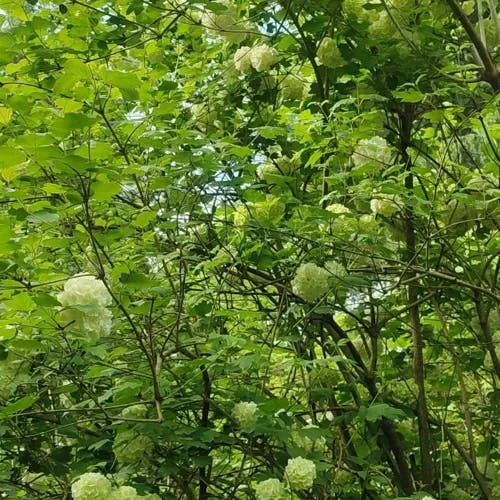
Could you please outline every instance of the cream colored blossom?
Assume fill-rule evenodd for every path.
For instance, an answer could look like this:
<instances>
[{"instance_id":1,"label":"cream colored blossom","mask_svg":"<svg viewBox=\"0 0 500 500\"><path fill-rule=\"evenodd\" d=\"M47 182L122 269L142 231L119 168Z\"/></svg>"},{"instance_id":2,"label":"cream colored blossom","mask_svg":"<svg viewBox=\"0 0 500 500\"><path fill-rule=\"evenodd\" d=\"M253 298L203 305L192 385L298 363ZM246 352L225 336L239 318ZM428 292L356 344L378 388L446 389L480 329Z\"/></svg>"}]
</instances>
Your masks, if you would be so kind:
<instances>
[{"instance_id":1,"label":"cream colored blossom","mask_svg":"<svg viewBox=\"0 0 500 500\"><path fill-rule=\"evenodd\" d=\"M109 500L112 490L112 486L110 481L106 477L99 473L85 473L78 477L76 481L72 484L71 491L73 500Z\"/></svg>"},{"instance_id":2,"label":"cream colored blossom","mask_svg":"<svg viewBox=\"0 0 500 500\"><path fill-rule=\"evenodd\" d=\"M236 421L244 432L252 432L255 426L257 419L257 404L253 402L240 402L235 405L233 409L233 416Z\"/></svg>"},{"instance_id":3,"label":"cream colored blossom","mask_svg":"<svg viewBox=\"0 0 500 500\"><path fill-rule=\"evenodd\" d=\"M278 479L272 478L261 482L257 484L255 490L256 500L286 500L288 496L283 485Z\"/></svg>"},{"instance_id":4,"label":"cream colored blossom","mask_svg":"<svg viewBox=\"0 0 500 500\"><path fill-rule=\"evenodd\" d=\"M226 40L232 43L241 43L248 35L248 31L252 29L253 26L240 20L237 15L236 9L229 7L222 13L218 14L207 11L202 14L201 19L201 24L208 30L222 37Z\"/></svg>"},{"instance_id":5,"label":"cream colored blossom","mask_svg":"<svg viewBox=\"0 0 500 500\"><path fill-rule=\"evenodd\" d=\"M192 117L193 121L195 122L199 129L205 132L215 123L218 118L218 115L216 110L205 104L196 103L191 105L190 110Z\"/></svg>"},{"instance_id":6,"label":"cream colored blossom","mask_svg":"<svg viewBox=\"0 0 500 500\"><path fill-rule=\"evenodd\" d=\"M355 166L359 167L371 163L377 163L381 166L388 166L391 162L391 151L387 142L383 137L375 136L369 139L363 139L359 141L351 158Z\"/></svg>"},{"instance_id":7,"label":"cream colored blossom","mask_svg":"<svg viewBox=\"0 0 500 500\"><path fill-rule=\"evenodd\" d=\"M396 213L399 209L398 204L395 198L385 197L387 198L375 198L370 201L370 207L373 213L377 215L382 215L386 217L390 217Z\"/></svg>"},{"instance_id":8,"label":"cream colored blossom","mask_svg":"<svg viewBox=\"0 0 500 500\"><path fill-rule=\"evenodd\" d=\"M285 477L292 490L299 491L311 488L316 477L316 467L313 461L298 456L297 458L289 459L285 471Z\"/></svg>"},{"instance_id":9,"label":"cream colored blossom","mask_svg":"<svg viewBox=\"0 0 500 500\"><path fill-rule=\"evenodd\" d=\"M323 268L318 267L315 263L306 263L301 265L300 265L292 282L292 288L294 293L307 302L314 302L329 291L329 286L328 281L329 273Z\"/></svg>"},{"instance_id":10,"label":"cream colored blossom","mask_svg":"<svg viewBox=\"0 0 500 500\"><path fill-rule=\"evenodd\" d=\"M321 436L315 438L307 436L302 433L296 431L292 433L294 442L300 447L309 452L322 450L325 446L326 442L325 437ZM312 424L308 424L301 429L320 429L317 425Z\"/></svg>"},{"instance_id":11,"label":"cream colored blossom","mask_svg":"<svg viewBox=\"0 0 500 500\"><path fill-rule=\"evenodd\" d=\"M250 57L251 64L254 69L259 72L266 71L278 61L278 55L275 49L265 44L255 46L251 48Z\"/></svg>"},{"instance_id":12,"label":"cream colored blossom","mask_svg":"<svg viewBox=\"0 0 500 500\"><path fill-rule=\"evenodd\" d=\"M247 46L242 46L235 52L233 58L235 67L238 71L243 72L247 72L251 70L252 64L250 56L251 52L251 48Z\"/></svg>"},{"instance_id":13,"label":"cream colored blossom","mask_svg":"<svg viewBox=\"0 0 500 500\"><path fill-rule=\"evenodd\" d=\"M112 299L106 287L102 281L93 276L78 274L67 280L64 286L64 291L57 295L59 301L63 306L86 305L93 305L105 307L111 305Z\"/></svg>"},{"instance_id":14,"label":"cream colored blossom","mask_svg":"<svg viewBox=\"0 0 500 500\"><path fill-rule=\"evenodd\" d=\"M295 154L291 158L286 155L280 156L282 157L277 158L276 162L280 171L284 175L289 175L293 173L296 169L300 167L301 160L299 155Z\"/></svg>"},{"instance_id":15,"label":"cream colored blossom","mask_svg":"<svg viewBox=\"0 0 500 500\"><path fill-rule=\"evenodd\" d=\"M274 224L280 220L285 210L285 206L279 197L271 195L266 195L266 200L252 204L251 207L251 213L257 223L264 225Z\"/></svg>"},{"instance_id":16,"label":"cream colored blossom","mask_svg":"<svg viewBox=\"0 0 500 500\"><path fill-rule=\"evenodd\" d=\"M288 99L292 100L297 99L301 100L308 89L308 84L302 79L292 74L288 74L280 83L281 95L283 99Z\"/></svg>"},{"instance_id":17,"label":"cream colored blossom","mask_svg":"<svg viewBox=\"0 0 500 500\"><path fill-rule=\"evenodd\" d=\"M154 448L154 443L148 436L131 432L119 432L116 437L113 446L113 451L117 460L120 465L129 464L140 464L144 465L148 463L153 454Z\"/></svg>"},{"instance_id":18,"label":"cream colored blossom","mask_svg":"<svg viewBox=\"0 0 500 500\"><path fill-rule=\"evenodd\" d=\"M331 68L335 68L346 64L342 56L335 40L329 37L325 37L321 42L317 50L317 58L320 64Z\"/></svg>"},{"instance_id":19,"label":"cream colored blossom","mask_svg":"<svg viewBox=\"0 0 500 500\"><path fill-rule=\"evenodd\" d=\"M347 274L347 272L344 266L340 263L336 261L327 261L324 266L327 271L332 275L337 278L344 278Z\"/></svg>"},{"instance_id":20,"label":"cream colored blossom","mask_svg":"<svg viewBox=\"0 0 500 500\"><path fill-rule=\"evenodd\" d=\"M350 213L350 211L345 205L337 203L333 203L335 204L327 205L326 210L334 214L343 214Z\"/></svg>"},{"instance_id":21,"label":"cream colored blossom","mask_svg":"<svg viewBox=\"0 0 500 500\"><path fill-rule=\"evenodd\" d=\"M144 497L138 495L137 491L133 487L129 486L121 486L112 492L111 497L110 495L109 500L140 500L144 498Z\"/></svg>"},{"instance_id":22,"label":"cream colored blossom","mask_svg":"<svg viewBox=\"0 0 500 500\"><path fill-rule=\"evenodd\" d=\"M233 219L234 223L237 227L243 227L248 223L249 217L249 213L247 208L243 205L238 205L235 209L232 215L233 215Z\"/></svg>"},{"instance_id":23,"label":"cream colored blossom","mask_svg":"<svg viewBox=\"0 0 500 500\"><path fill-rule=\"evenodd\" d=\"M63 292L59 293L57 297L61 305L68 308L62 311L61 316L63 320L70 328L81 332L85 332L90 340L95 340L102 335L109 334L112 324L112 313L105 307L111 304L112 298L103 282L93 276L77 275L66 281Z\"/></svg>"},{"instance_id":24,"label":"cream colored blossom","mask_svg":"<svg viewBox=\"0 0 500 500\"><path fill-rule=\"evenodd\" d=\"M129 406L125 408L121 411L121 416L125 417L126 418L144 418L147 416L148 408L146 405L142 404L138 404L130 406Z\"/></svg>"},{"instance_id":25,"label":"cream colored blossom","mask_svg":"<svg viewBox=\"0 0 500 500\"><path fill-rule=\"evenodd\" d=\"M274 164L270 163L263 163L259 165L258 166L256 170L257 176L261 179L265 180L268 176L272 175L276 176L277 175L281 175L280 171Z\"/></svg>"},{"instance_id":26,"label":"cream colored blossom","mask_svg":"<svg viewBox=\"0 0 500 500\"><path fill-rule=\"evenodd\" d=\"M498 484L492 486L491 491L492 498L500 498L500 484Z\"/></svg>"}]
</instances>

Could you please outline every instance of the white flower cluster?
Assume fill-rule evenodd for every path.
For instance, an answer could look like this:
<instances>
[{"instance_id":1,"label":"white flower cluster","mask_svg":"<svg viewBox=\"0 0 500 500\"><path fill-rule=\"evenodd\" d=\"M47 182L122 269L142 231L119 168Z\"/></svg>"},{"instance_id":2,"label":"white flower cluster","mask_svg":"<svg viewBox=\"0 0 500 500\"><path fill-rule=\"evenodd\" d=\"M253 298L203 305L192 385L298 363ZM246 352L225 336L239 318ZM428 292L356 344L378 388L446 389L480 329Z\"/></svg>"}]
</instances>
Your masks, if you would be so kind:
<instances>
[{"instance_id":1,"label":"white flower cluster","mask_svg":"<svg viewBox=\"0 0 500 500\"><path fill-rule=\"evenodd\" d=\"M354 153L351 157L353 163L356 167L363 166L369 163L377 163L381 166L387 166L391 161L391 151L387 142L383 137L375 136L370 139L363 139L358 142Z\"/></svg>"},{"instance_id":2,"label":"white flower cluster","mask_svg":"<svg viewBox=\"0 0 500 500\"><path fill-rule=\"evenodd\" d=\"M435 498L429 495L427 495L423 497L422 496L421 500L436 500Z\"/></svg>"},{"instance_id":3,"label":"white flower cluster","mask_svg":"<svg viewBox=\"0 0 500 500\"><path fill-rule=\"evenodd\" d=\"M375 198L370 201L370 207L372 212L376 215L382 215L386 217L390 217L400 210L397 202L398 200L394 197L388 196L384 198Z\"/></svg>"},{"instance_id":4,"label":"white flower cluster","mask_svg":"<svg viewBox=\"0 0 500 500\"><path fill-rule=\"evenodd\" d=\"M248 223L249 219L249 212L246 206L244 205L239 205L237 206L236 206L234 211L232 215L235 226L242 228Z\"/></svg>"},{"instance_id":5,"label":"white flower cluster","mask_svg":"<svg viewBox=\"0 0 500 500\"><path fill-rule=\"evenodd\" d=\"M160 500L156 494L149 494L141 497L134 488L130 486L122 486L115 488L106 477L99 473L86 473L79 476L73 484L71 490L73 500Z\"/></svg>"},{"instance_id":6,"label":"white flower cluster","mask_svg":"<svg viewBox=\"0 0 500 500\"><path fill-rule=\"evenodd\" d=\"M74 500L108 500L112 492L112 484L106 477L99 473L85 473L78 477L76 481L72 485L71 492Z\"/></svg>"},{"instance_id":7,"label":"white flower cluster","mask_svg":"<svg viewBox=\"0 0 500 500\"><path fill-rule=\"evenodd\" d=\"M109 333L111 329L111 324L112 314L106 307L112 304L112 299L106 287L102 281L93 276L83 275L79 274L74 276L66 281L63 292L58 294L57 298L61 305L68 309L63 310L62 317L67 323L71 323L71 327L79 331L87 333L90 340L95 340L101 336Z\"/></svg>"},{"instance_id":8,"label":"white flower cluster","mask_svg":"<svg viewBox=\"0 0 500 500\"><path fill-rule=\"evenodd\" d=\"M346 64L342 56L335 40L329 37L325 37L321 42L317 50L317 59L319 63L323 65L331 68L335 68Z\"/></svg>"},{"instance_id":9,"label":"white flower cluster","mask_svg":"<svg viewBox=\"0 0 500 500\"><path fill-rule=\"evenodd\" d=\"M311 488L316 477L316 467L313 461L298 456L297 458L289 459L285 471L285 476L290 487L293 490L299 491Z\"/></svg>"},{"instance_id":10,"label":"white flower cluster","mask_svg":"<svg viewBox=\"0 0 500 500\"><path fill-rule=\"evenodd\" d=\"M259 165L258 165L256 170L257 176L261 179L266 180L267 177L272 176L281 175L281 173L279 169L272 163L263 163Z\"/></svg>"},{"instance_id":11,"label":"white flower cluster","mask_svg":"<svg viewBox=\"0 0 500 500\"><path fill-rule=\"evenodd\" d=\"M149 437L145 435L126 432L121 432L116 435L113 447L113 451L119 464L147 464L152 456L154 451L154 442Z\"/></svg>"},{"instance_id":12,"label":"white flower cluster","mask_svg":"<svg viewBox=\"0 0 500 500\"><path fill-rule=\"evenodd\" d=\"M257 404L253 402L240 402L235 405L233 409L233 416L236 421L240 427L244 432L250 432L254 430L257 419Z\"/></svg>"},{"instance_id":13,"label":"white flower cluster","mask_svg":"<svg viewBox=\"0 0 500 500\"><path fill-rule=\"evenodd\" d=\"M260 44L252 47L244 46L240 47L235 53L233 58L236 69L241 72L248 72L252 67L259 72L266 71L278 61L278 55L276 50L266 44Z\"/></svg>"},{"instance_id":14,"label":"white flower cluster","mask_svg":"<svg viewBox=\"0 0 500 500\"><path fill-rule=\"evenodd\" d=\"M350 213L350 210L345 205L337 203L333 203L335 204L328 205L325 209L330 212L337 215L345 214Z\"/></svg>"},{"instance_id":15,"label":"white flower cluster","mask_svg":"<svg viewBox=\"0 0 500 500\"><path fill-rule=\"evenodd\" d=\"M128 486L121 486L112 492L111 497L110 495L110 500L139 500L144 497L139 496L137 492L134 487Z\"/></svg>"},{"instance_id":16,"label":"white flower cluster","mask_svg":"<svg viewBox=\"0 0 500 500\"><path fill-rule=\"evenodd\" d=\"M243 22L238 18L236 10L229 5L223 13L217 14L213 12L205 11L201 17L201 25L211 32L214 32L229 42L237 44L242 42L247 36L249 31L251 31L253 27L250 23Z\"/></svg>"},{"instance_id":17,"label":"white flower cluster","mask_svg":"<svg viewBox=\"0 0 500 500\"><path fill-rule=\"evenodd\" d=\"M307 82L300 78L292 74L289 74L282 80L280 85L282 98L290 100L302 99L307 92L309 87Z\"/></svg>"},{"instance_id":18,"label":"white flower cluster","mask_svg":"<svg viewBox=\"0 0 500 500\"><path fill-rule=\"evenodd\" d=\"M285 471L285 476L286 484L284 484L276 478L272 478L258 483L255 489L257 500L284 500L292 497L289 490L298 491L303 491L311 488L317 475L315 462L301 457L289 459Z\"/></svg>"},{"instance_id":19,"label":"white flower cluster","mask_svg":"<svg viewBox=\"0 0 500 500\"><path fill-rule=\"evenodd\" d=\"M125 408L121 411L121 416L125 417L126 418L144 418L147 416L148 408L146 405L142 404L138 404L130 406L129 406Z\"/></svg>"},{"instance_id":20,"label":"white flower cluster","mask_svg":"<svg viewBox=\"0 0 500 500\"><path fill-rule=\"evenodd\" d=\"M310 437L306 435L301 434L298 430L292 433L294 442L300 447L309 452L314 451L319 451L325 447L326 441L323 436L315 437ZM319 429L319 427L313 424L308 424L301 429Z\"/></svg>"},{"instance_id":21,"label":"white flower cluster","mask_svg":"<svg viewBox=\"0 0 500 500\"><path fill-rule=\"evenodd\" d=\"M500 498L500 486L498 483L497 485L493 485L493 486L491 489L492 498Z\"/></svg>"},{"instance_id":22,"label":"white flower cluster","mask_svg":"<svg viewBox=\"0 0 500 500\"><path fill-rule=\"evenodd\" d=\"M285 490L284 486L278 479L272 478L261 482L257 484L255 490L256 500L286 500L289 496Z\"/></svg>"},{"instance_id":23,"label":"white flower cluster","mask_svg":"<svg viewBox=\"0 0 500 500\"><path fill-rule=\"evenodd\" d=\"M301 265L300 265L292 282L292 289L294 293L307 302L314 302L330 290L328 282L329 274L324 268L319 267L313 263L306 263Z\"/></svg>"},{"instance_id":24,"label":"white flower cluster","mask_svg":"<svg viewBox=\"0 0 500 500\"><path fill-rule=\"evenodd\" d=\"M300 155L296 154L291 157L291 158L286 155L279 157L276 162L280 171L283 175L289 175L293 173L296 169L300 167L301 162Z\"/></svg>"},{"instance_id":25,"label":"white flower cluster","mask_svg":"<svg viewBox=\"0 0 500 500\"><path fill-rule=\"evenodd\" d=\"M205 104L196 103L191 105L190 110L193 121L195 122L199 129L205 132L214 125L218 117L217 111Z\"/></svg>"}]
</instances>

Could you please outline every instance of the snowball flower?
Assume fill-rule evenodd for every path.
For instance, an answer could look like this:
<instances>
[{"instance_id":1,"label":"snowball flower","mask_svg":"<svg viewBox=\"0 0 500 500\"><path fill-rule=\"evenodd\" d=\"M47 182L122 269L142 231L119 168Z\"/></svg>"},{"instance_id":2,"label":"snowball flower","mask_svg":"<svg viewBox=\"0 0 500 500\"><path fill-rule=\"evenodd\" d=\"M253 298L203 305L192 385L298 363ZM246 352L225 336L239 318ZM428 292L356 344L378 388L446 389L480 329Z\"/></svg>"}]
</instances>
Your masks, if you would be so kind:
<instances>
[{"instance_id":1,"label":"snowball flower","mask_svg":"<svg viewBox=\"0 0 500 500\"><path fill-rule=\"evenodd\" d=\"M248 23L244 23L238 19L236 8L228 7L222 14L205 11L201 17L201 24L210 31L214 31L228 41L234 43L240 43L246 38L249 30L253 29L252 25Z\"/></svg>"},{"instance_id":2,"label":"snowball flower","mask_svg":"<svg viewBox=\"0 0 500 500\"><path fill-rule=\"evenodd\" d=\"M253 402L240 402L235 405L233 409L233 416L236 421L244 432L250 432L254 429L257 419L257 404Z\"/></svg>"},{"instance_id":3,"label":"snowball flower","mask_svg":"<svg viewBox=\"0 0 500 500\"><path fill-rule=\"evenodd\" d=\"M285 500L287 496L285 489L282 483L278 479L272 478L258 483L255 489L256 497L257 500Z\"/></svg>"},{"instance_id":4,"label":"snowball flower","mask_svg":"<svg viewBox=\"0 0 500 500\"><path fill-rule=\"evenodd\" d=\"M275 160L281 173L285 175L289 175L295 171L301 165L301 160L299 155L295 155L291 158L285 155L284 155Z\"/></svg>"},{"instance_id":5,"label":"snowball flower","mask_svg":"<svg viewBox=\"0 0 500 500\"><path fill-rule=\"evenodd\" d=\"M289 459L285 471L285 476L291 488L296 491L305 490L311 488L316 477L316 467L313 461L300 457Z\"/></svg>"},{"instance_id":6,"label":"snowball flower","mask_svg":"<svg viewBox=\"0 0 500 500\"><path fill-rule=\"evenodd\" d=\"M148 436L144 435L127 432L122 432L117 435L113 446L113 451L117 460L121 464L147 464L152 456L154 449L154 443Z\"/></svg>"},{"instance_id":7,"label":"snowball flower","mask_svg":"<svg viewBox=\"0 0 500 500\"><path fill-rule=\"evenodd\" d=\"M265 44L253 46L250 52L250 58L251 64L256 71L260 72L264 71L268 69L278 61L278 56L276 50L272 48Z\"/></svg>"},{"instance_id":8,"label":"snowball flower","mask_svg":"<svg viewBox=\"0 0 500 500\"><path fill-rule=\"evenodd\" d=\"M337 203L333 203L335 204L327 205L326 210L334 214L341 214L350 213L350 211L345 205Z\"/></svg>"},{"instance_id":9,"label":"snowball flower","mask_svg":"<svg viewBox=\"0 0 500 500\"><path fill-rule=\"evenodd\" d=\"M387 142L383 137L375 136L369 139L363 139L358 142L354 153L351 158L355 166L362 166L371 163L378 163L385 166L391 163L391 152Z\"/></svg>"},{"instance_id":10,"label":"snowball flower","mask_svg":"<svg viewBox=\"0 0 500 500\"><path fill-rule=\"evenodd\" d=\"M244 205L240 205L235 208L235 209L232 215L233 215L234 224L238 227L242 227L246 225L248 223L249 215L248 210Z\"/></svg>"},{"instance_id":11,"label":"snowball flower","mask_svg":"<svg viewBox=\"0 0 500 500\"><path fill-rule=\"evenodd\" d=\"M329 261L325 263L325 269L332 275L337 278L344 278L347 274L346 269L341 263L334 261Z\"/></svg>"},{"instance_id":12,"label":"snowball flower","mask_svg":"<svg viewBox=\"0 0 500 500\"><path fill-rule=\"evenodd\" d=\"M423 497L422 496L421 500L437 500L434 497L427 495Z\"/></svg>"},{"instance_id":13,"label":"snowball flower","mask_svg":"<svg viewBox=\"0 0 500 500\"><path fill-rule=\"evenodd\" d=\"M259 224L265 225L274 224L280 220L285 210L285 205L281 202L279 197L267 195L265 201L254 203L251 211L254 218Z\"/></svg>"},{"instance_id":14,"label":"snowball flower","mask_svg":"<svg viewBox=\"0 0 500 500\"><path fill-rule=\"evenodd\" d=\"M491 490L492 498L500 498L500 485L493 485L492 489Z\"/></svg>"},{"instance_id":15,"label":"snowball flower","mask_svg":"<svg viewBox=\"0 0 500 500\"><path fill-rule=\"evenodd\" d=\"M66 281L63 292L59 293L57 296L58 301L65 307L70 308L62 311L62 316L63 320L76 330L87 333L90 340L96 340L99 336L109 334L112 324L112 313L105 307L111 304L112 298L103 282L93 276L77 275Z\"/></svg>"},{"instance_id":16,"label":"snowball flower","mask_svg":"<svg viewBox=\"0 0 500 500\"><path fill-rule=\"evenodd\" d=\"M190 108L191 115L193 120L201 131L206 132L210 126L214 125L214 122L218 119L217 111L204 104L192 104Z\"/></svg>"},{"instance_id":17,"label":"snowball flower","mask_svg":"<svg viewBox=\"0 0 500 500\"><path fill-rule=\"evenodd\" d=\"M252 66L250 55L252 49L247 46L242 46L235 52L233 58L235 67L238 71L242 72L246 72L250 70Z\"/></svg>"},{"instance_id":18,"label":"snowball flower","mask_svg":"<svg viewBox=\"0 0 500 500\"><path fill-rule=\"evenodd\" d=\"M297 431L298 432L293 432L293 437L296 444L300 447L309 452L321 450L325 446L326 442L325 438L323 436L315 437L310 437L301 433ZM301 429L319 429L319 427L313 424L308 424Z\"/></svg>"},{"instance_id":19,"label":"snowball flower","mask_svg":"<svg viewBox=\"0 0 500 500\"><path fill-rule=\"evenodd\" d=\"M370 207L373 213L382 215L388 217L390 217L397 212L399 208L396 202L392 199L379 199L377 198L370 201Z\"/></svg>"},{"instance_id":20,"label":"snowball flower","mask_svg":"<svg viewBox=\"0 0 500 500\"><path fill-rule=\"evenodd\" d=\"M338 48L336 41L329 37L325 37L321 42L317 50L317 58L320 64L328 67L333 68L344 65L345 63Z\"/></svg>"},{"instance_id":21,"label":"snowball flower","mask_svg":"<svg viewBox=\"0 0 500 500\"><path fill-rule=\"evenodd\" d=\"M272 175L276 176L277 175L281 175L280 171L274 164L270 163L264 163L257 166L256 172L258 177L265 180L268 176Z\"/></svg>"},{"instance_id":22,"label":"snowball flower","mask_svg":"<svg viewBox=\"0 0 500 500\"><path fill-rule=\"evenodd\" d=\"M300 78L294 75L290 74L285 77L281 82L281 94L284 99L302 99L307 89L307 84Z\"/></svg>"},{"instance_id":23,"label":"snowball flower","mask_svg":"<svg viewBox=\"0 0 500 500\"><path fill-rule=\"evenodd\" d=\"M313 263L304 263L297 269L295 277L292 281L292 288L294 293L307 302L314 302L323 295L328 292L329 288L328 281L329 273L324 269L319 267Z\"/></svg>"},{"instance_id":24,"label":"snowball flower","mask_svg":"<svg viewBox=\"0 0 500 500\"><path fill-rule=\"evenodd\" d=\"M121 411L121 416L125 417L126 418L144 418L147 416L148 408L146 405L142 404L138 404L130 406L129 406L125 408Z\"/></svg>"},{"instance_id":25,"label":"snowball flower","mask_svg":"<svg viewBox=\"0 0 500 500\"><path fill-rule=\"evenodd\" d=\"M113 491L111 497L110 495L110 500L139 500L144 497L139 496L137 492L134 487L128 486L122 486L117 489Z\"/></svg>"},{"instance_id":26,"label":"snowball flower","mask_svg":"<svg viewBox=\"0 0 500 500\"><path fill-rule=\"evenodd\" d=\"M67 280L64 286L64 291L57 296L59 302L64 306L87 305L93 305L105 307L111 304L112 299L106 287L102 281L93 276L78 274Z\"/></svg>"},{"instance_id":27,"label":"snowball flower","mask_svg":"<svg viewBox=\"0 0 500 500\"><path fill-rule=\"evenodd\" d=\"M77 478L77 479L72 485L71 490L72 496L74 500L109 500L112 490L112 486L110 481L100 473L85 473Z\"/></svg>"}]
</instances>

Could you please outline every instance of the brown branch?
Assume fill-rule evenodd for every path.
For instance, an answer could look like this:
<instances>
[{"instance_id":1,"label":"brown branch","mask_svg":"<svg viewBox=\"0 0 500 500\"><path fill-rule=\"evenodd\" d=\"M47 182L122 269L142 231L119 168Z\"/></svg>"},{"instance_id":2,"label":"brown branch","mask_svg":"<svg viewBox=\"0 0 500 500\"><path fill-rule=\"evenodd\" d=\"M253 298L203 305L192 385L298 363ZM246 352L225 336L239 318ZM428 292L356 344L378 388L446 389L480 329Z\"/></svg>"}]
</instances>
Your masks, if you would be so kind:
<instances>
[{"instance_id":1,"label":"brown branch","mask_svg":"<svg viewBox=\"0 0 500 500\"><path fill-rule=\"evenodd\" d=\"M493 87L496 93L500 91L500 71L490 54L478 35L469 19L456 0L447 0L447 2L469 37L476 50L479 57L484 68L483 73L483 79Z\"/></svg>"}]
</instances>

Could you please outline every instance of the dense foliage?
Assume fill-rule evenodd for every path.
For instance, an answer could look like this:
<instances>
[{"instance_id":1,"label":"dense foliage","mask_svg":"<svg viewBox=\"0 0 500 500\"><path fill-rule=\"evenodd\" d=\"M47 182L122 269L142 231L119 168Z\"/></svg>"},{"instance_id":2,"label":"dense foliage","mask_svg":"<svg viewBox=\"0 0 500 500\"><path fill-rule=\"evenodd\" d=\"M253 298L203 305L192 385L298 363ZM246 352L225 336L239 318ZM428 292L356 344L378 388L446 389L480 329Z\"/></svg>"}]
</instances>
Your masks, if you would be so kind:
<instances>
[{"instance_id":1,"label":"dense foliage","mask_svg":"<svg viewBox=\"0 0 500 500\"><path fill-rule=\"evenodd\" d=\"M59 4L46 0L0 0L0 451L0 490L4 498L119 499L289 499L500 498L499 391L500 293L500 164L498 108L500 23L494 0L216 0L72 0Z\"/></svg>"}]
</instances>

